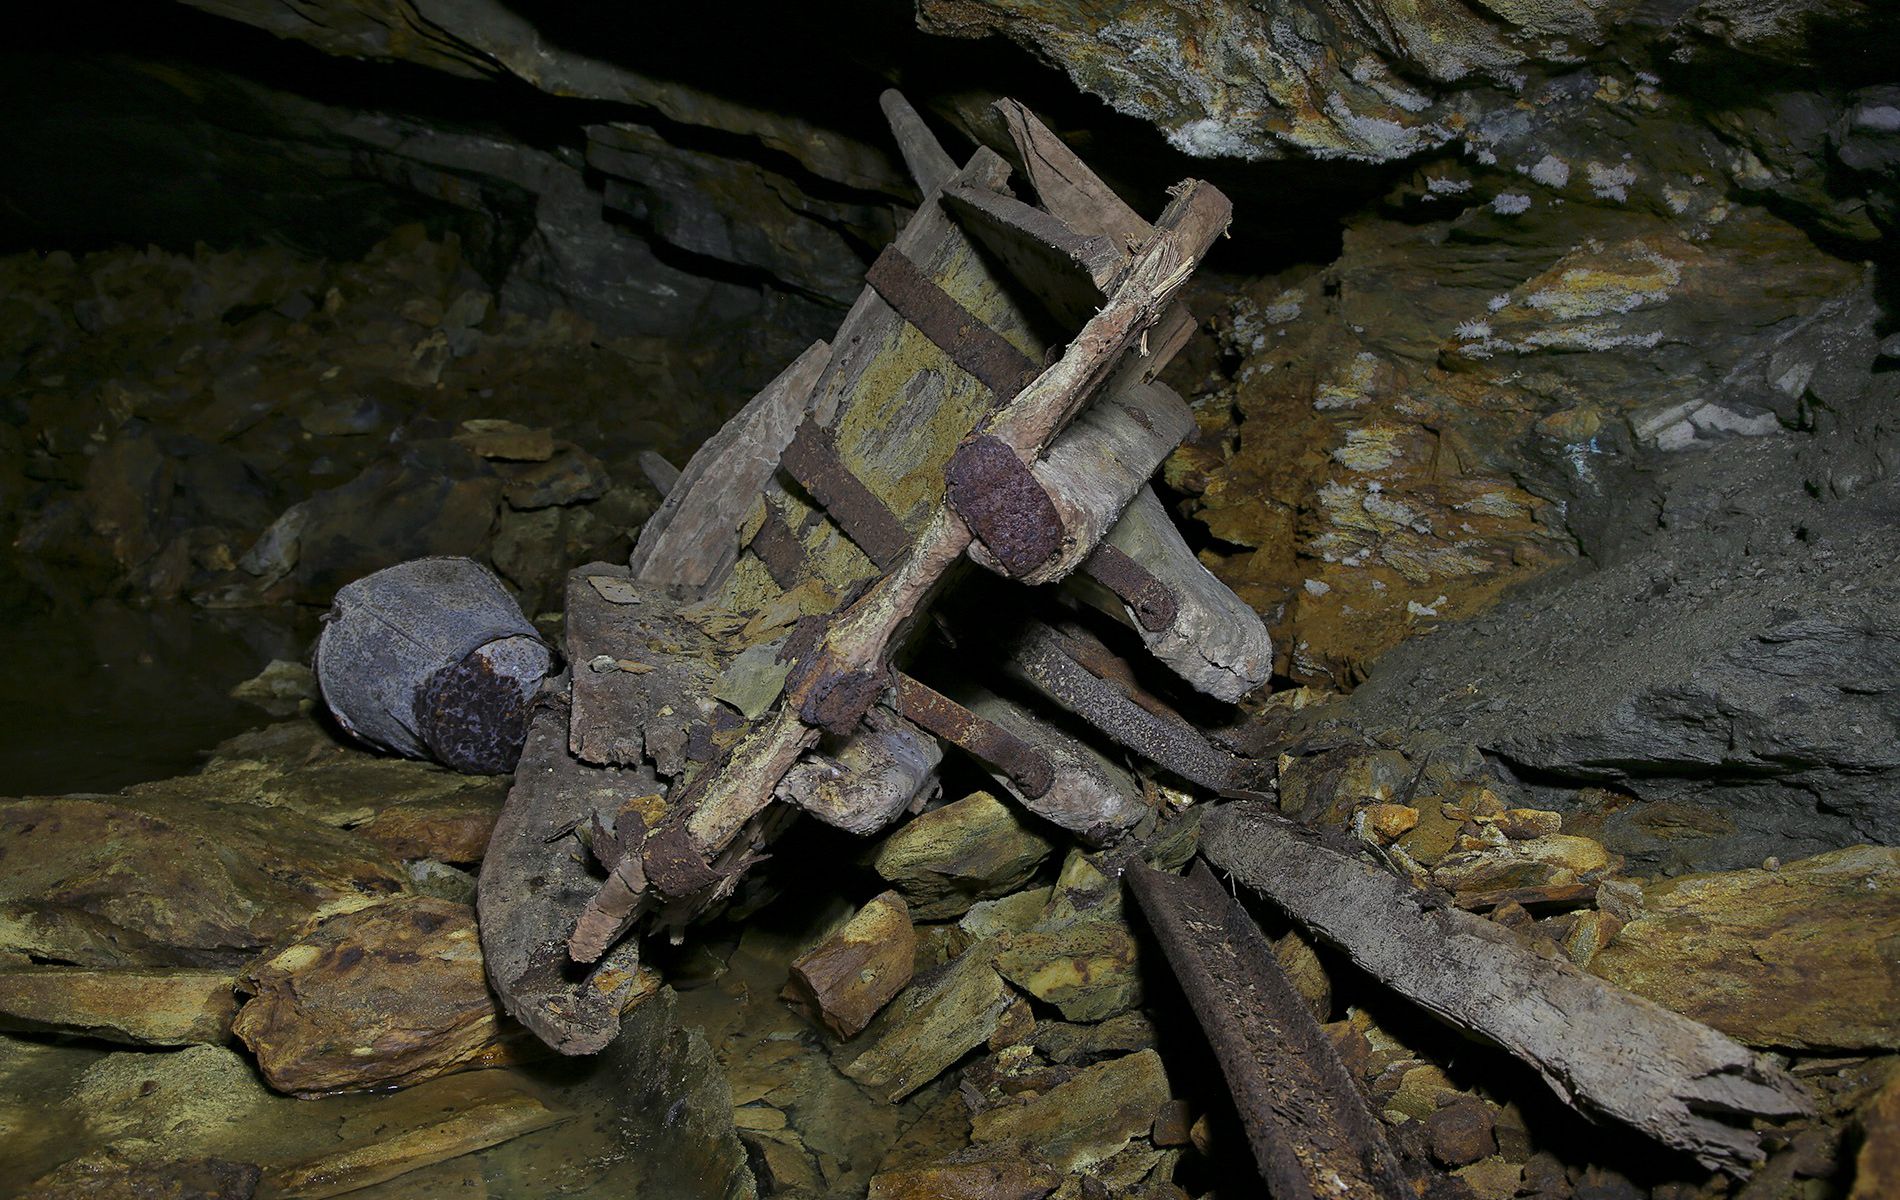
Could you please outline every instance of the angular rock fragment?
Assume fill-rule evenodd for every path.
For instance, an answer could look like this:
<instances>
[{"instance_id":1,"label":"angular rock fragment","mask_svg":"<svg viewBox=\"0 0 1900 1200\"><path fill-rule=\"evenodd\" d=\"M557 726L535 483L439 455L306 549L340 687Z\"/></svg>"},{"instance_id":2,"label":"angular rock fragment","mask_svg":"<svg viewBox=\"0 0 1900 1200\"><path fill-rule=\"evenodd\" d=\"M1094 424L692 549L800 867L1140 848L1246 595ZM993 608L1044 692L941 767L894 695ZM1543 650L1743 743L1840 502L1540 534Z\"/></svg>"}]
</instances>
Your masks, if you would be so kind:
<instances>
[{"instance_id":1,"label":"angular rock fragment","mask_svg":"<svg viewBox=\"0 0 1900 1200\"><path fill-rule=\"evenodd\" d=\"M1042 1164L1017 1160L1006 1160L910 1167L886 1172L872 1178L868 1200L1042 1200L1062 1183L1062 1174Z\"/></svg>"},{"instance_id":2,"label":"angular rock fragment","mask_svg":"<svg viewBox=\"0 0 1900 1200\"><path fill-rule=\"evenodd\" d=\"M1159 1033L1150 1018L1139 1010L1120 1014L1098 1023L1084 1024L1050 1021L1039 1022L1034 1033L1033 1043L1037 1051L1052 1062L1063 1065L1085 1066L1102 1059L1120 1056L1154 1046Z\"/></svg>"},{"instance_id":3,"label":"angular rock fragment","mask_svg":"<svg viewBox=\"0 0 1900 1200\"><path fill-rule=\"evenodd\" d=\"M1856 1160L1853 1187L1848 1200L1877 1200L1900 1193L1900 1076L1887 1083L1863 1112L1861 1118L1864 1139Z\"/></svg>"},{"instance_id":4,"label":"angular rock fragment","mask_svg":"<svg viewBox=\"0 0 1900 1200\"><path fill-rule=\"evenodd\" d=\"M482 1103L449 1112L434 1123L267 1172L263 1184L270 1194L290 1200L325 1200L393 1179L412 1171L492 1146L569 1119L524 1092L493 1097Z\"/></svg>"},{"instance_id":5,"label":"angular rock fragment","mask_svg":"<svg viewBox=\"0 0 1900 1200\"><path fill-rule=\"evenodd\" d=\"M0 968L0 1027L22 1031L66 1033L137 1045L160 1046L222 1043L229 1035L237 1007L235 970L175 968L135 968L95 969L66 966L31 965Z\"/></svg>"},{"instance_id":6,"label":"angular rock fragment","mask_svg":"<svg viewBox=\"0 0 1900 1200\"><path fill-rule=\"evenodd\" d=\"M995 942L974 945L933 976L921 977L881 1019L872 1044L844 1068L846 1074L896 1103L918 1089L996 1033L1001 1016L1016 995L993 967Z\"/></svg>"},{"instance_id":7,"label":"angular rock fragment","mask_svg":"<svg viewBox=\"0 0 1900 1200\"><path fill-rule=\"evenodd\" d=\"M122 799L79 797L0 801L0 947L25 951L41 958L92 966L161 965L236 965L310 918L349 910L406 890L400 866L369 844L291 813L149 795Z\"/></svg>"},{"instance_id":8,"label":"angular rock fragment","mask_svg":"<svg viewBox=\"0 0 1900 1200\"><path fill-rule=\"evenodd\" d=\"M1008 1145L1066 1172L1089 1167L1123 1150L1134 1139L1148 1134L1161 1107L1170 1099L1169 1084L1159 1055L1151 1049L1092 1065L1044 1094L1022 1102L999 1106L977 1115L972 1125L975 1142Z\"/></svg>"},{"instance_id":9,"label":"angular rock fragment","mask_svg":"<svg viewBox=\"0 0 1900 1200\"><path fill-rule=\"evenodd\" d=\"M521 462L546 462L554 456L555 446L551 431L545 428L532 429L515 422L503 419L482 418L464 421L454 440L483 458Z\"/></svg>"},{"instance_id":10,"label":"angular rock fragment","mask_svg":"<svg viewBox=\"0 0 1900 1200\"><path fill-rule=\"evenodd\" d=\"M1143 997L1136 942L1126 926L1113 918L1040 925L1026 932L1005 935L997 957L997 969L1004 977L1033 996L1057 1007L1068 1021L1094 1022L1133 1008Z\"/></svg>"},{"instance_id":11,"label":"angular rock fragment","mask_svg":"<svg viewBox=\"0 0 1900 1200\"><path fill-rule=\"evenodd\" d=\"M841 1039L857 1036L885 1003L910 983L917 939L904 900L895 892L886 892L863 906L842 929L793 961L786 997Z\"/></svg>"},{"instance_id":12,"label":"angular rock fragment","mask_svg":"<svg viewBox=\"0 0 1900 1200\"><path fill-rule=\"evenodd\" d=\"M1020 815L987 792L978 792L916 818L888 837L872 862L878 874L904 894L916 919L931 920L960 915L978 900L1004 895L1020 887L1053 850L1050 842L1030 828Z\"/></svg>"},{"instance_id":13,"label":"angular rock fragment","mask_svg":"<svg viewBox=\"0 0 1900 1200\"><path fill-rule=\"evenodd\" d=\"M1520 841L1510 840L1473 850L1456 850L1440 859L1432 870L1433 882L1456 893L1486 892L1576 884L1611 867L1611 859L1601 844L1591 839L1569 835L1555 834Z\"/></svg>"},{"instance_id":14,"label":"angular rock fragment","mask_svg":"<svg viewBox=\"0 0 1900 1200\"><path fill-rule=\"evenodd\" d=\"M1646 887L1641 912L1588 961L1591 972L1750 1044L1815 1049L1900 1049L1900 987L1896 987L1892 947L1900 926L1900 849L1858 846L1766 869L1684 876Z\"/></svg>"},{"instance_id":15,"label":"angular rock fragment","mask_svg":"<svg viewBox=\"0 0 1900 1200\"><path fill-rule=\"evenodd\" d=\"M70 1160L32 1183L25 1194L39 1200L247 1200L254 1196L262 1173L256 1165L212 1157L141 1159L112 1148Z\"/></svg>"},{"instance_id":16,"label":"angular rock fragment","mask_svg":"<svg viewBox=\"0 0 1900 1200\"><path fill-rule=\"evenodd\" d=\"M429 859L452 864L475 864L481 860L501 810L503 797L497 792L462 791L440 801L396 804L384 808L353 832L402 860Z\"/></svg>"},{"instance_id":17,"label":"angular rock fragment","mask_svg":"<svg viewBox=\"0 0 1900 1200\"><path fill-rule=\"evenodd\" d=\"M253 1052L266 1079L279 1091L307 1097L344 1091L408 1085L455 1070L495 1063L505 1055L509 1037L500 1024L503 1018L485 983L473 909L417 896L395 900L327 920L302 937L260 959L248 972L247 987L255 993L239 1012L233 1029Z\"/></svg>"}]
</instances>

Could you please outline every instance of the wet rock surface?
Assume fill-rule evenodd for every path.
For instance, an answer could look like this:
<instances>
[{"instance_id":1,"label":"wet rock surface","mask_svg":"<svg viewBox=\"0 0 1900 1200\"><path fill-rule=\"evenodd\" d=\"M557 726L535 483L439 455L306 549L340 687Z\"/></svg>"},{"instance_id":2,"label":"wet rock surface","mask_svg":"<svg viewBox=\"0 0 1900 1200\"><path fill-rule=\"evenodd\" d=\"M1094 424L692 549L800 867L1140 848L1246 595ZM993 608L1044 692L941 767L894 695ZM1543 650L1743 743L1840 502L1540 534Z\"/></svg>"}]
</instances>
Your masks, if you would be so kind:
<instances>
[{"instance_id":1,"label":"wet rock surface","mask_svg":"<svg viewBox=\"0 0 1900 1200\"><path fill-rule=\"evenodd\" d=\"M472 908L417 896L395 900L325 920L302 937L261 957L246 970L242 985L250 997L238 1013L233 1030L256 1057L265 1078L274 1089L299 1096L407 1085L442 1074L506 1061L511 1039L486 985Z\"/></svg>"}]
</instances>

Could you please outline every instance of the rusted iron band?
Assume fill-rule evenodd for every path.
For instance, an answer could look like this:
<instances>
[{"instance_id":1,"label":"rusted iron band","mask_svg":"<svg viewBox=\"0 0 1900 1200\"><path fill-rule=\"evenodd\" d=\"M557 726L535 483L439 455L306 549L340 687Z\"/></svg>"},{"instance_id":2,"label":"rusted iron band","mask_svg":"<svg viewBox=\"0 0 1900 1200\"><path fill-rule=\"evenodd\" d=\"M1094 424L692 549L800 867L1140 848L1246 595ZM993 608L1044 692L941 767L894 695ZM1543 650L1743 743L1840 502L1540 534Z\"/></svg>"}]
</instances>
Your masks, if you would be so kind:
<instances>
[{"instance_id":1,"label":"rusted iron band","mask_svg":"<svg viewBox=\"0 0 1900 1200\"><path fill-rule=\"evenodd\" d=\"M1097 582L1106 587L1129 606L1142 628L1151 633L1160 633L1171 627L1178 615L1178 601L1171 589L1118 547L1104 541L1098 545L1083 565L1083 570Z\"/></svg>"},{"instance_id":2,"label":"rusted iron band","mask_svg":"<svg viewBox=\"0 0 1900 1200\"><path fill-rule=\"evenodd\" d=\"M882 253L866 274L866 282L909 324L913 326L957 365L987 387L1001 404L1012 398L1040 373L1034 361L967 310L893 245Z\"/></svg>"},{"instance_id":3,"label":"rusted iron band","mask_svg":"<svg viewBox=\"0 0 1900 1200\"><path fill-rule=\"evenodd\" d=\"M1050 497L1012 448L992 435L981 434L962 443L946 468L949 501L969 528L1010 575L1021 577L1059 552L1065 535L1062 521Z\"/></svg>"},{"instance_id":4,"label":"rusted iron band","mask_svg":"<svg viewBox=\"0 0 1900 1200\"><path fill-rule=\"evenodd\" d=\"M1184 879L1135 863L1125 876L1218 1060L1251 1145L1260 1174L1274 1198L1334 1197L1340 1200L1374 1200L1415 1194L1403 1166L1338 1053L1281 969L1265 936L1203 863Z\"/></svg>"},{"instance_id":5,"label":"rusted iron band","mask_svg":"<svg viewBox=\"0 0 1900 1200\"><path fill-rule=\"evenodd\" d=\"M859 671L834 671L815 680L800 706L799 716L806 724L821 728L835 735L844 736L853 731L876 701L887 681L882 674Z\"/></svg>"},{"instance_id":6,"label":"rusted iron band","mask_svg":"<svg viewBox=\"0 0 1900 1200\"><path fill-rule=\"evenodd\" d=\"M1031 800L1043 796L1053 784L1054 769L1047 757L1024 740L907 675L898 674L895 709L899 715L1001 771Z\"/></svg>"},{"instance_id":7,"label":"rusted iron band","mask_svg":"<svg viewBox=\"0 0 1900 1200\"><path fill-rule=\"evenodd\" d=\"M647 837L641 848L645 878L661 895L669 899L687 897L720 881L720 873L713 869L683 821L664 824Z\"/></svg>"},{"instance_id":8,"label":"rusted iron band","mask_svg":"<svg viewBox=\"0 0 1900 1200\"><path fill-rule=\"evenodd\" d=\"M851 539L880 567L888 570L902 558L911 546L911 536L885 504L845 466L838 454L831 433L807 419L781 456L781 464L828 513Z\"/></svg>"},{"instance_id":9,"label":"rusted iron band","mask_svg":"<svg viewBox=\"0 0 1900 1200\"><path fill-rule=\"evenodd\" d=\"M802 581L806 556L805 549L784 519L777 505L767 501L764 518L749 547L759 559L773 582L783 589L789 590Z\"/></svg>"}]
</instances>

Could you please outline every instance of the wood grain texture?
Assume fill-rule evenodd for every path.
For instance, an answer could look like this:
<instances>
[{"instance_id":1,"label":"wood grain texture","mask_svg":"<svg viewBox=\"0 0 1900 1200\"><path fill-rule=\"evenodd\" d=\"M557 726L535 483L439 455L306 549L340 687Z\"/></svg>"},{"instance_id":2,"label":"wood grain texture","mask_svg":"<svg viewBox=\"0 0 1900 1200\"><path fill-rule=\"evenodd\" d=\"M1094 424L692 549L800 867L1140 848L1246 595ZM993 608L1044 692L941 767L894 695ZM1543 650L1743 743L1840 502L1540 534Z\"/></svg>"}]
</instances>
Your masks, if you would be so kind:
<instances>
[{"instance_id":1,"label":"wood grain texture","mask_svg":"<svg viewBox=\"0 0 1900 1200\"><path fill-rule=\"evenodd\" d=\"M1261 803L1217 807L1204 818L1201 851L1215 866L1267 897L1315 935L1346 953L1359 967L1451 1025L1501 1047L1531 1065L1561 1099L1587 1114L1614 1119L1695 1158L1708 1168L1741 1173L1764 1157L1759 1135L1745 1124L1753 1117L1777 1118L1806 1113L1810 1103L1796 1082L1776 1065L1722 1034L1582 972L1566 960L1536 955L1506 928L1454 908L1427 906L1425 894L1378 867L1318 845Z\"/></svg>"}]
</instances>

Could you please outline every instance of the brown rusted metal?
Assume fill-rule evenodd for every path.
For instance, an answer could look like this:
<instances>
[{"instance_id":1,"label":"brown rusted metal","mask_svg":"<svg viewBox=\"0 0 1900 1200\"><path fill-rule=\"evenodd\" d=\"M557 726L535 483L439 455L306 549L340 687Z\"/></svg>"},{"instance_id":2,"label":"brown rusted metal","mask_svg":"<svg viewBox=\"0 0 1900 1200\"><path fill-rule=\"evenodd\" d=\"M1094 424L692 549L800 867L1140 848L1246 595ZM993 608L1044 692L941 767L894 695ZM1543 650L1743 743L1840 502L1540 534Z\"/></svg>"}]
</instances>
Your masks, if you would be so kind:
<instances>
[{"instance_id":1,"label":"brown rusted metal","mask_svg":"<svg viewBox=\"0 0 1900 1200\"><path fill-rule=\"evenodd\" d=\"M820 675L805 693L799 712L800 720L841 737L853 731L875 702L886 684L886 676L880 673L857 671L843 671Z\"/></svg>"},{"instance_id":2,"label":"brown rusted metal","mask_svg":"<svg viewBox=\"0 0 1900 1200\"><path fill-rule=\"evenodd\" d=\"M897 678L895 710L904 718L956 746L1002 772L1030 799L1041 798L1054 783L1053 768L1047 757L1020 738L911 677L900 673Z\"/></svg>"},{"instance_id":3,"label":"brown rusted metal","mask_svg":"<svg viewBox=\"0 0 1900 1200\"><path fill-rule=\"evenodd\" d=\"M1130 607L1142 628L1152 633L1159 633L1171 627L1179 613L1178 601L1171 589L1119 548L1104 540L1083 564L1083 569L1092 579L1106 587Z\"/></svg>"},{"instance_id":4,"label":"brown rusted metal","mask_svg":"<svg viewBox=\"0 0 1900 1200\"><path fill-rule=\"evenodd\" d=\"M780 459L783 466L843 530L878 566L888 569L896 564L910 548L911 536L886 505L846 467L838 455L831 433L809 420L802 425Z\"/></svg>"},{"instance_id":5,"label":"brown rusted metal","mask_svg":"<svg viewBox=\"0 0 1900 1200\"><path fill-rule=\"evenodd\" d=\"M763 519L749 546L759 559L773 582L788 591L803 580L807 554L776 504L768 500L765 505Z\"/></svg>"},{"instance_id":6,"label":"brown rusted metal","mask_svg":"<svg viewBox=\"0 0 1900 1200\"><path fill-rule=\"evenodd\" d=\"M720 875L711 866L683 822L676 821L663 824L646 838L640 850L645 880L664 897L674 899L688 896L719 881Z\"/></svg>"},{"instance_id":7,"label":"brown rusted metal","mask_svg":"<svg viewBox=\"0 0 1900 1200\"><path fill-rule=\"evenodd\" d=\"M1220 749L1178 715L1161 704L1140 704L1118 679L1096 674L1077 660L1088 655L1088 641L1078 633L1072 636L1038 623L1030 623L1011 647L1005 669L1132 751L1190 781L1214 791L1250 786L1257 772L1255 766Z\"/></svg>"},{"instance_id":8,"label":"brown rusted metal","mask_svg":"<svg viewBox=\"0 0 1900 1200\"><path fill-rule=\"evenodd\" d=\"M1217 1058L1254 1152L1256 1164L1274 1200L1383 1200L1418 1194L1353 1077L1281 968L1261 931L1204 864L1197 862L1187 878L1168 875L1136 862L1125 875Z\"/></svg>"},{"instance_id":9,"label":"brown rusted metal","mask_svg":"<svg viewBox=\"0 0 1900 1200\"><path fill-rule=\"evenodd\" d=\"M1011 575L1022 576L1059 552L1065 535L1061 518L1049 496L1012 448L993 436L981 434L964 441L946 468L949 501L972 533Z\"/></svg>"},{"instance_id":10,"label":"brown rusted metal","mask_svg":"<svg viewBox=\"0 0 1900 1200\"><path fill-rule=\"evenodd\" d=\"M909 324L913 326L955 363L995 393L998 405L1012 398L1040 372L1035 362L957 302L894 245L886 248L867 273L866 282Z\"/></svg>"}]
</instances>

